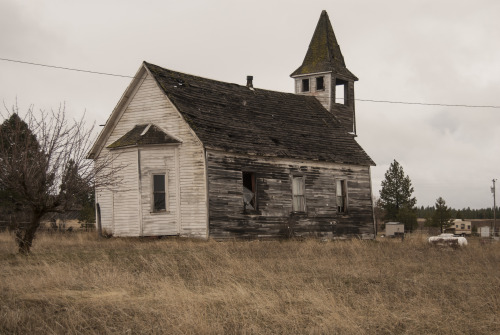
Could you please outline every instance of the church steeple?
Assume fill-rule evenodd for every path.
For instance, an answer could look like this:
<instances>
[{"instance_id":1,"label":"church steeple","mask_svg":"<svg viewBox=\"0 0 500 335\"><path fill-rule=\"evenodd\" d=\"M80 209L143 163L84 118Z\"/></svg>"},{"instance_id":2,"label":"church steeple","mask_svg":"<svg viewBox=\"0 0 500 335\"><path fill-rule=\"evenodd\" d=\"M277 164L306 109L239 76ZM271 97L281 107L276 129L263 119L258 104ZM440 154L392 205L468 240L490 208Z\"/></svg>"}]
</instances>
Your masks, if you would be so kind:
<instances>
[{"instance_id":1,"label":"church steeple","mask_svg":"<svg viewBox=\"0 0 500 335\"><path fill-rule=\"evenodd\" d=\"M336 38L329 18L327 12L323 10L310 43L305 57L301 66L292 73L291 77L295 79L295 93L300 94L313 95L323 104L325 108L334 114L349 132L356 133L355 121L354 98L354 82L359 79L351 72L347 68L339 45Z\"/></svg>"},{"instance_id":2,"label":"church steeple","mask_svg":"<svg viewBox=\"0 0 500 335\"><path fill-rule=\"evenodd\" d=\"M312 73L325 72L334 72L345 77L345 79L358 80L358 78L347 69L345 63L340 47L337 41L330 21L327 12L323 10L315 30L305 57L301 66L290 75L293 77L299 75Z\"/></svg>"}]
</instances>

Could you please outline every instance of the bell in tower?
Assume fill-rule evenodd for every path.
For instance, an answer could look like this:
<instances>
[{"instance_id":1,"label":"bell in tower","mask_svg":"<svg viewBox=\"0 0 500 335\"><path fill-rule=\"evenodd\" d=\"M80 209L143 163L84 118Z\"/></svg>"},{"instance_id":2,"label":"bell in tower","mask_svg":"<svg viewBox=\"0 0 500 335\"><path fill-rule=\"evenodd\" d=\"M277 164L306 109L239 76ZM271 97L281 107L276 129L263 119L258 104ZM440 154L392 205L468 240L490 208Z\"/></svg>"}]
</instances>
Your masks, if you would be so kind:
<instances>
[{"instance_id":1,"label":"bell in tower","mask_svg":"<svg viewBox=\"0 0 500 335\"><path fill-rule=\"evenodd\" d=\"M333 114L350 133L356 134L355 110L354 101L354 82L359 79L347 69L345 62L328 16L327 12L323 10L315 30L305 57L301 66L290 75L295 79L295 93L299 94L315 96L322 104L325 108Z\"/></svg>"}]
</instances>

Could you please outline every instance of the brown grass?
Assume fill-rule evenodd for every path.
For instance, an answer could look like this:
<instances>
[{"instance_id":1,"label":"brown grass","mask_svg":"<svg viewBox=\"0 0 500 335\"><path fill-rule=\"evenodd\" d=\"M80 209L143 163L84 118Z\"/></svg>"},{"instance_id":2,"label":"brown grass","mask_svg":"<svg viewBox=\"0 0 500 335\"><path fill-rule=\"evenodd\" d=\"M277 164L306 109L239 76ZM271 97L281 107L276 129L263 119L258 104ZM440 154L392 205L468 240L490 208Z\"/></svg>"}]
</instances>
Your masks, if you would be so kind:
<instances>
[{"instance_id":1,"label":"brown grass","mask_svg":"<svg viewBox=\"0 0 500 335\"><path fill-rule=\"evenodd\" d=\"M90 234L54 235L40 235L35 241L32 256L16 255L12 236L2 233L0 239L0 334L167 334L472 334L487 334L500 333L500 243L481 244L476 240L464 249L437 248L428 245L423 236L417 235L403 241L397 240L320 242L315 240L274 242L216 242L173 238L164 240L119 238L99 240Z\"/></svg>"}]
</instances>

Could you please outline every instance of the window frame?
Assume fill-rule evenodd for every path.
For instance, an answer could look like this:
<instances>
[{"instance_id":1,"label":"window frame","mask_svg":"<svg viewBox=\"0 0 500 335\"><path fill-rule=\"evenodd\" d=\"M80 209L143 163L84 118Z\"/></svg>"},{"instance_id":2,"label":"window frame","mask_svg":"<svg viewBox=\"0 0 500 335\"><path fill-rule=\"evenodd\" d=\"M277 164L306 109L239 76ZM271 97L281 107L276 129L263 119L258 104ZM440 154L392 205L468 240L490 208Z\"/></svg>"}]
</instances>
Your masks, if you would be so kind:
<instances>
[{"instance_id":1,"label":"window frame","mask_svg":"<svg viewBox=\"0 0 500 335\"><path fill-rule=\"evenodd\" d=\"M168 185L168 171L152 171L150 174L150 196L151 208L150 213L155 214L168 213L169 211L168 196L169 198ZM163 192L161 191L155 191L155 184L154 182L155 176L164 176L164 188ZM164 209L157 209L155 205L155 194L161 194L162 192L164 195Z\"/></svg>"},{"instance_id":2,"label":"window frame","mask_svg":"<svg viewBox=\"0 0 500 335\"><path fill-rule=\"evenodd\" d=\"M335 94L335 103L338 104L348 106L349 104L349 89L348 91L349 82L345 80L339 78L335 78L335 86L334 90ZM340 95L339 92L343 96L338 96Z\"/></svg>"},{"instance_id":3,"label":"window frame","mask_svg":"<svg viewBox=\"0 0 500 335\"><path fill-rule=\"evenodd\" d=\"M310 86L310 80L309 78L305 78L301 80L301 92L310 92L311 87ZM305 85L303 84L308 83ZM306 87L307 89L304 88Z\"/></svg>"},{"instance_id":4,"label":"window frame","mask_svg":"<svg viewBox=\"0 0 500 335\"><path fill-rule=\"evenodd\" d=\"M338 178L336 179L335 180L335 196L336 202L337 214L341 214L344 215L348 213L348 196L347 179L343 178ZM339 203L339 198L342 200L342 207ZM339 196L339 184L340 186L340 191L341 195Z\"/></svg>"},{"instance_id":5,"label":"window frame","mask_svg":"<svg viewBox=\"0 0 500 335\"><path fill-rule=\"evenodd\" d=\"M324 76L319 76L321 77L316 77L316 91L325 91L325 85ZM318 83L321 82L321 87L320 89Z\"/></svg>"},{"instance_id":6,"label":"window frame","mask_svg":"<svg viewBox=\"0 0 500 335\"><path fill-rule=\"evenodd\" d=\"M305 176L303 175L293 175L291 179L292 197L292 212L295 213L305 213L307 209L306 198L306 189ZM296 191L300 191L296 189L294 182L295 180L299 180L302 186L302 194L296 194ZM299 198L297 197L302 197L302 201L297 204L299 205L296 205L296 198Z\"/></svg>"},{"instance_id":7,"label":"window frame","mask_svg":"<svg viewBox=\"0 0 500 335\"><path fill-rule=\"evenodd\" d=\"M258 200L257 194L258 190L257 183L257 176L255 172L253 171L242 171L242 191L243 201L244 211L257 211L258 209L258 203L257 198ZM252 192L253 194L252 200L249 202L253 201L254 205L253 204L253 209L251 208L247 208L247 205L245 201L245 197L244 193L245 189L246 188ZM251 189L245 186L245 175L250 175L251 183Z\"/></svg>"}]
</instances>

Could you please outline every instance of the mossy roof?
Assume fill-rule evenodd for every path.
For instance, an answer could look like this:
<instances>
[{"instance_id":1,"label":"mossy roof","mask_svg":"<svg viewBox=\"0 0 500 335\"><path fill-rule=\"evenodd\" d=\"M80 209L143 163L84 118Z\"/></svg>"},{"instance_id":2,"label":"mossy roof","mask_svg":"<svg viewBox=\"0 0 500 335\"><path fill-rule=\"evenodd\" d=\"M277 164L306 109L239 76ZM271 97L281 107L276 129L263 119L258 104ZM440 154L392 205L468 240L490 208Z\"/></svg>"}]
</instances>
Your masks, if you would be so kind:
<instances>
[{"instance_id":1,"label":"mossy roof","mask_svg":"<svg viewBox=\"0 0 500 335\"><path fill-rule=\"evenodd\" d=\"M322 72L332 72L337 75L346 80L351 80L358 81L357 77L347 69L340 47L337 41L330 21L327 12L323 10L310 43L304 60L301 66L291 74L292 78L294 76Z\"/></svg>"},{"instance_id":2,"label":"mossy roof","mask_svg":"<svg viewBox=\"0 0 500 335\"><path fill-rule=\"evenodd\" d=\"M201 141L206 148L249 155L254 155L313 160L361 165L375 165L370 158L356 141L333 115L325 109L315 97L266 90L213 80L177 72L144 62L144 64L163 91Z\"/></svg>"}]
</instances>

